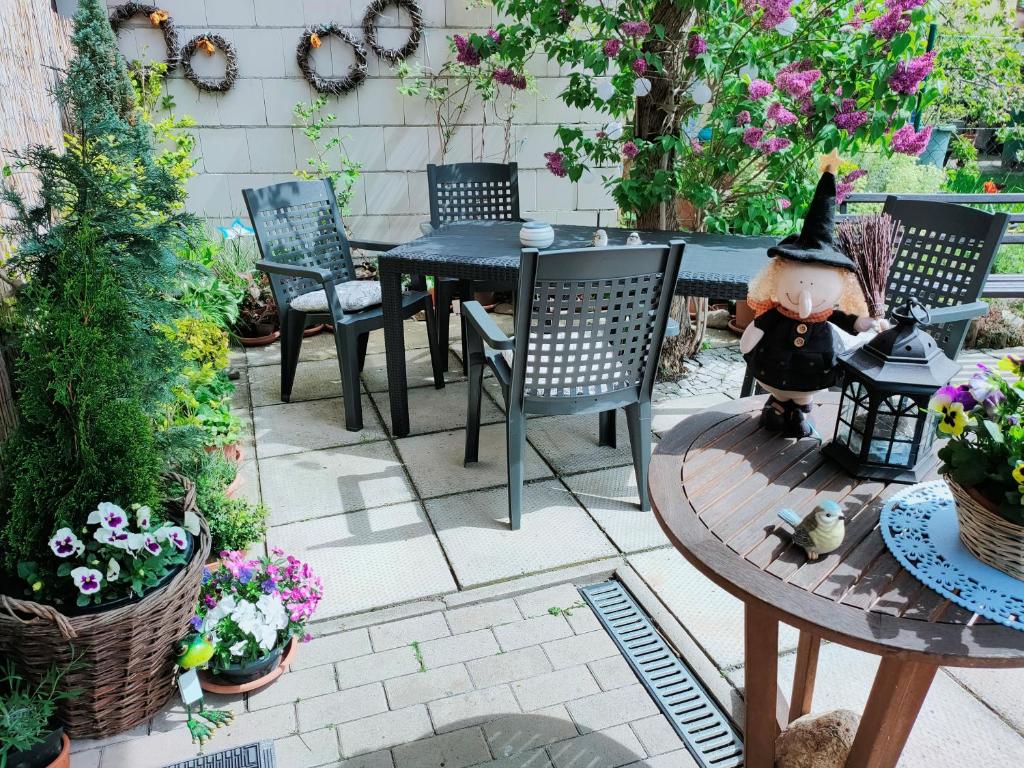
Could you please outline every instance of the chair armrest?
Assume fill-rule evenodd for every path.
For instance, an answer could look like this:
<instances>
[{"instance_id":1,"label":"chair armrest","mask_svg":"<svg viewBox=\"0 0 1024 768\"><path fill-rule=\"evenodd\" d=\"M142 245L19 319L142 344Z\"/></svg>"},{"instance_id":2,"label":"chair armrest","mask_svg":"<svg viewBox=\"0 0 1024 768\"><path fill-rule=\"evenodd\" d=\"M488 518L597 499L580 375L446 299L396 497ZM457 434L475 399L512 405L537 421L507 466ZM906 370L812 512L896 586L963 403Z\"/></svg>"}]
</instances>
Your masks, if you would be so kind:
<instances>
[{"instance_id":1,"label":"chair armrest","mask_svg":"<svg viewBox=\"0 0 1024 768\"><path fill-rule=\"evenodd\" d=\"M460 305L461 312L466 321L481 337L490 348L497 350L514 350L514 342L501 330L479 302L475 301L468 301Z\"/></svg>"},{"instance_id":2,"label":"chair armrest","mask_svg":"<svg viewBox=\"0 0 1024 768\"><path fill-rule=\"evenodd\" d=\"M333 276L331 272L324 269L313 267L305 267L281 263L266 261L257 261L254 266L263 272L278 274L290 277L294 277L311 279L321 283L326 283L332 280Z\"/></svg>"},{"instance_id":3,"label":"chair armrest","mask_svg":"<svg viewBox=\"0 0 1024 768\"><path fill-rule=\"evenodd\" d=\"M355 249L375 251L389 251L399 246L399 243L390 243L378 241L364 240L349 239L350 247Z\"/></svg>"},{"instance_id":4,"label":"chair armrest","mask_svg":"<svg viewBox=\"0 0 1024 768\"><path fill-rule=\"evenodd\" d=\"M988 309L988 303L980 301L967 304L947 307L929 308L931 320L931 325L935 325L968 320L987 315Z\"/></svg>"},{"instance_id":5,"label":"chair armrest","mask_svg":"<svg viewBox=\"0 0 1024 768\"><path fill-rule=\"evenodd\" d=\"M681 330L679 321L670 317L667 322L664 336L667 338L679 337Z\"/></svg>"}]
</instances>

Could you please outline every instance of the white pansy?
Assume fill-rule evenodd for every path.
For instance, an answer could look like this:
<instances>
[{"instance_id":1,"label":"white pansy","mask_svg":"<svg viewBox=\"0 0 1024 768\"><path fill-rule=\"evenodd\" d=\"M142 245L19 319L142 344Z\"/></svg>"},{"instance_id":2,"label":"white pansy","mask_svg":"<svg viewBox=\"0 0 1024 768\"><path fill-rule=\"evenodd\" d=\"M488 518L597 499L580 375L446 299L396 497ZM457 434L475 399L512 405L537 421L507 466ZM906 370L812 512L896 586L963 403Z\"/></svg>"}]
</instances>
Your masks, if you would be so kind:
<instances>
[{"instance_id":1,"label":"white pansy","mask_svg":"<svg viewBox=\"0 0 1024 768\"><path fill-rule=\"evenodd\" d=\"M287 610L279 596L271 594L261 596L257 602L257 606L265 618L268 625L272 627L277 631L286 628L289 619Z\"/></svg>"},{"instance_id":2,"label":"white pansy","mask_svg":"<svg viewBox=\"0 0 1024 768\"><path fill-rule=\"evenodd\" d=\"M232 656L238 657L244 655L245 649L247 642L246 640L242 640L229 647L229 651Z\"/></svg>"},{"instance_id":3,"label":"white pansy","mask_svg":"<svg viewBox=\"0 0 1024 768\"><path fill-rule=\"evenodd\" d=\"M141 506L136 512L136 518L137 526L141 529L147 529L150 527L152 511L148 506Z\"/></svg>"},{"instance_id":4,"label":"white pansy","mask_svg":"<svg viewBox=\"0 0 1024 768\"><path fill-rule=\"evenodd\" d=\"M113 558L109 558L106 576L106 581L111 582L115 581L118 579L120 572L120 564Z\"/></svg>"}]
</instances>

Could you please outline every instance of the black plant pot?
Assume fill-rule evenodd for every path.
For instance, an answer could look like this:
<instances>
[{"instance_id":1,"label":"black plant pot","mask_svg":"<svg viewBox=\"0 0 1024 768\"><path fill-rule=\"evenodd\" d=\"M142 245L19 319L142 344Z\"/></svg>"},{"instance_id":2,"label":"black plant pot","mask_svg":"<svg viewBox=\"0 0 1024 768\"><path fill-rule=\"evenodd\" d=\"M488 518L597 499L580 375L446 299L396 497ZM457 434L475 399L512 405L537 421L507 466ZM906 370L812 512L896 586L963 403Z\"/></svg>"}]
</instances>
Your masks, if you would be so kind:
<instances>
[{"instance_id":1,"label":"black plant pot","mask_svg":"<svg viewBox=\"0 0 1024 768\"><path fill-rule=\"evenodd\" d=\"M62 752L63 744L63 727L59 726L48 734L43 740L24 751L15 751L8 754L6 768L46 768L52 764Z\"/></svg>"},{"instance_id":2,"label":"black plant pot","mask_svg":"<svg viewBox=\"0 0 1024 768\"><path fill-rule=\"evenodd\" d=\"M214 669L213 671L219 681L229 682L235 684L243 684L251 682L267 675L278 667L284 649L280 647L273 650L267 655L254 661L240 665L231 665L227 667Z\"/></svg>"}]
</instances>

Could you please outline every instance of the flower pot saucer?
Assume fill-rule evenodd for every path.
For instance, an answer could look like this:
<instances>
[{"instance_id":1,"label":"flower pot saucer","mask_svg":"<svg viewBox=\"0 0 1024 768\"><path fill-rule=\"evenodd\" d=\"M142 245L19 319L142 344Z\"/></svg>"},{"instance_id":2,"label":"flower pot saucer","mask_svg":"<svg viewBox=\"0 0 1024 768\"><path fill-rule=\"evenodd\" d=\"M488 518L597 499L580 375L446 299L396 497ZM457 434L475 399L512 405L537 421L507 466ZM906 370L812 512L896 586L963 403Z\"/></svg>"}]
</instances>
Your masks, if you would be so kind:
<instances>
[{"instance_id":1,"label":"flower pot saucer","mask_svg":"<svg viewBox=\"0 0 1024 768\"><path fill-rule=\"evenodd\" d=\"M208 672L200 672L199 677L201 687L205 692L230 695L256 690L270 684L287 671L297 651L298 641L293 637L285 648L278 666L266 675L251 681L239 684L222 682L215 676Z\"/></svg>"}]
</instances>

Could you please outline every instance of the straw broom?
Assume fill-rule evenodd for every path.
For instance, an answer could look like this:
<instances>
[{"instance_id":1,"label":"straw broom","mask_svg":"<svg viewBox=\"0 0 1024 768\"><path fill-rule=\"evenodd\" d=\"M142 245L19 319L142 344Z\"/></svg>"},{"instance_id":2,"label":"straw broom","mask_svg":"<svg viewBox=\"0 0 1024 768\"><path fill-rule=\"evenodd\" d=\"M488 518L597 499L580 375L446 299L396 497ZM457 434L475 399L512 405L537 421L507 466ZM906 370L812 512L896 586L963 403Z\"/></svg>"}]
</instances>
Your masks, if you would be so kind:
<instances>
[{"instance_id":1,"label":"straw broom","mask_svg":"<svg viewBox=\"0 0 1024 768\"><path fill-rule=\"evenodd\" d=\"M837 244L858 266L857 274L872 318L880 319L885 315L886 286L890 269L895 259L897 243L901 235L901 226L886 213L855 217L842 222L836 227Z\"/></svg>"}]
</instances>

